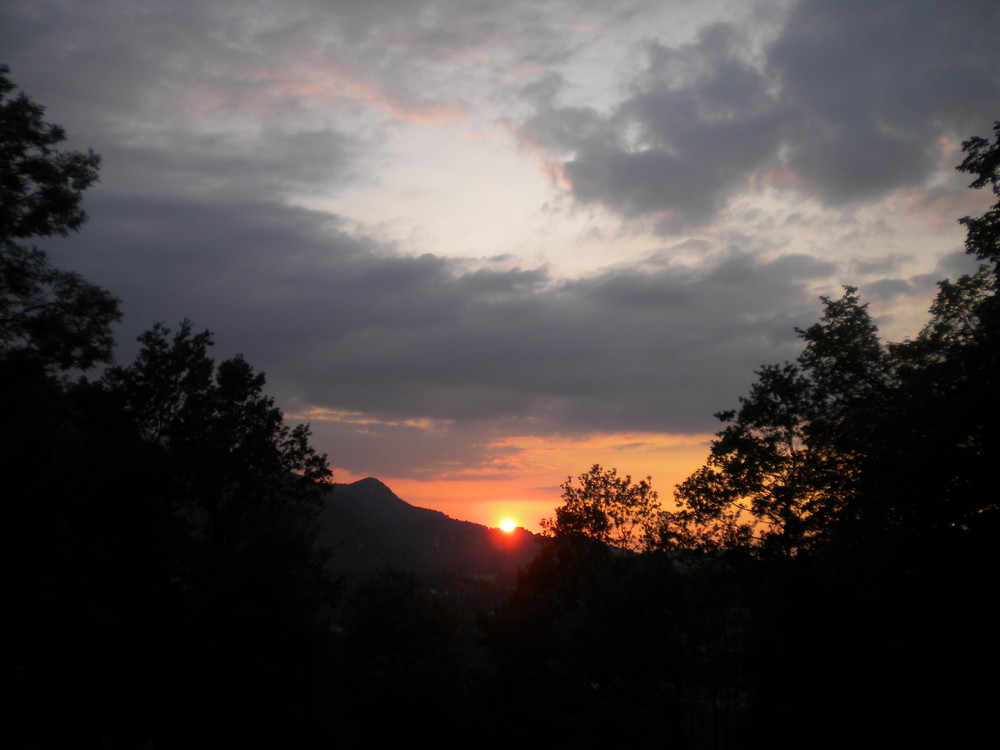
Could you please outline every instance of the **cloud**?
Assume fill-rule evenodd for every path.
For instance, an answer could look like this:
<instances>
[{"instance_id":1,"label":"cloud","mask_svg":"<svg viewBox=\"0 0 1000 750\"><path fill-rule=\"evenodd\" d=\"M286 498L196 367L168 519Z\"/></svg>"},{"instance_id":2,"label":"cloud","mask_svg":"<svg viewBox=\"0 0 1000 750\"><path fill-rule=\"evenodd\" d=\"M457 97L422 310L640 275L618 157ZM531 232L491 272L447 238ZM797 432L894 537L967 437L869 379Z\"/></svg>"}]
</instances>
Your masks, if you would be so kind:
<instances>
[{"instance_id":1,"label":"cloud","mask_svg":"<svg viewBox=\"0 0 1000 750\"><path fill-rule=\"evenodd\" d=\"M693 41L675 46L646 42L644 68L630 78L630 93L608 110L559 104L563 85L531 89L537 111L518 125L520 137L556 163L549 171L563 179L573 197L582 203L601 205L624 217L651 219L668 231L707 221L753 175L780 175L783 186L796 186L832 205L880 196L903 186L918 186L938 167L943 138L983 131L997 115L994 104L1000 100L1000 59L994 33L1000 22L1000 8L994 2L841 2L837 0L804 0L793 5L773 40L766 40L754 27L724 22L704 27Z\"/></svg>"},{"instance_id":2,"label":"cloud","mask_svg":"<svg viewBox=\"0 0 1000 750\"><path fill-rule=\"evenodd\" d=\"M701 268L657 262L645 268L620 267L576 280L555 279L542 269L487 266L470 270L468 262L435 256L403 257L369 239L347 233L327 214L265 202L145 199L104 192L89 205L95 218L86 232L58 246L57 260L79 257L85 274L114 289L124 300L130 335L160 319L169 322L183 316L220 333L220 350L242 352L287 394L313 406L357 412L383 420L433 419L467 423L501 419L528 420L539 430L632 429L704 430L720 393L738 394L757 364L794 355L793 325L817 309L810 284L827 279L834 267L806 256L784 255L765 262L734 251Z\"/></svg>"},{"instance_id":3,"label":"cloud","mask_svg":"<svg viewBox=\"0 0 1000 750\"><path fill-rule=\"evenodd\" d=\"M551 102L520 126L520 136L534 147L570 154L560 162L560 173L577 201L601 204L626 217L654 216L678 226L709 218L740 181L770 158L778 146L777 121L763 75L737 53L745 41L732 25L716 24L703 30L695 42L674 50L651 41L646 44L647 65L635 82L636 92L607 116L592 108L559 106ZM559 89L549 85L548 94L554 100ZM530 91L536 99L545 88Z\"/></svg>"},{"instance_id":4,"label":"cloud","mask_svg":"<svg viewBox=\"0 0 1000 750\"><path fill-rule=\"evenodd\" d=\"M897 297L912 294L912 287L905 279L892 279L886 278L864 284L863 291L865 298L880 302L890 301Z\"/></svg>"},{"instance_id":5,"label":"cloud","mask_svg":"<svg viewBox=\"0 0 1000 750\"><path fill-rule=\"evenodd\" d=\"M832 200L852 200L920 182L934 167L941 135L965 135L980 130L996 117L995 104L1000 98L1000 80L995 30L1000 24L1000 8L992 2L945 3L941 2L910 3L902 1L877 3L806 0L795 7L782 32L768 51L768 65L781 87L781 100L787 112L786 137L788 163Z\"/></svg>"}]
</instances>

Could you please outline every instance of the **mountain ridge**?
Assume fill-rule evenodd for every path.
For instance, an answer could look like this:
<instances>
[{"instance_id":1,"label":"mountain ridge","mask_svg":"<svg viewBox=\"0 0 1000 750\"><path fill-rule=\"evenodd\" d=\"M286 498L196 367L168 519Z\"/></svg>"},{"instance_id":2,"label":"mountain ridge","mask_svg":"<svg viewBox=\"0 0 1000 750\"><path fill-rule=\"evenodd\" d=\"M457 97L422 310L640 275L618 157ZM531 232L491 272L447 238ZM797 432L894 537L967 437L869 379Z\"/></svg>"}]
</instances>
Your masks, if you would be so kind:
<instances>
[{"instance_id":1,"label":"mountain ridge","mask_svg":"<svg viewBox=\"0 0 1000 750\"><path fill-rule=\"evenodd\" d=\"M481 579L502 585L514 583L519 568L527 566L539 551L541 537L521 528L509 533L471 522L452 518L439 511L412 505L398 496L385 484L373 476L355 482L332 484L326 494L320 517L319 541L329 552L327 568L331 574L351 578L363 577L387 567L412 571L432 581L460 578Z\"/></svg>"}]
</instances>

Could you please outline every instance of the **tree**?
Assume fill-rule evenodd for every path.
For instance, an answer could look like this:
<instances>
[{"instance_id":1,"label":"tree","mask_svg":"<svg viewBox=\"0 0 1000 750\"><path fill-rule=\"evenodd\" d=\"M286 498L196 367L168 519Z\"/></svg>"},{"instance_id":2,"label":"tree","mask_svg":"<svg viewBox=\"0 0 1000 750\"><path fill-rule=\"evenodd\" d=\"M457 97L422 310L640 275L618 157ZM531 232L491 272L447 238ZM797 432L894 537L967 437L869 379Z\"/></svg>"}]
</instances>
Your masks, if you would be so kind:
<instances>
[{"instance_id":1,"label":"tree","mask_svg":"<svg viewBox=\"0 0 1000 750\"><path fill-rule=\"evenodd\" d=\"M79 228L87 218L81 206L82 192L96 182L100 160L93 152L61 151L56 147L66 138L63 128L43 121L44 109L22 93L14 95L16 88L7 76L9 68L0 64L0 356L30 357L57 368L86 367L109 358L113 342L108 326L120 317L118 301L104 290L84 280L79 274L54 268L41 248L21 242L36 237L65 236Z\"/></svg>"},{"instance_id":2,"label":"tree","mask_svg":"<svg viewBox=\"0 0 1000 750\"><path fill-rule=\"evenodd\" d=\"M640 551L646 547L659 512L658 493L652 489L651 476L634 483L630 475L619 477L615 468L605 469L596 463L588 472L578 476L580 487L575 486L571 476L561 485L564 504L557 509L555 518L542 520L541 525L546 534L562 540L578 538L585 538L618 548L623 551Z\"/></svg>"},{"instance_id":3,"label":"tree","mask_svg":"<svg viewBox=\"0 0 1000 750\"><path fill-rule=\"evenodd\" d=\"M330 660L330 621L340 590L325 576L323 551L317 544L318 515L330 473L325 457L310 446L308 426L286 426L282 412L263 391L266 379L239 356L217 363L208 355L213 342L210 332L193 333L191 322L183 321L174 333L160 324L138 337L142 347L132 365L111 369L99 383L104 404L128 425L134 459L142 478L128 496L134 506L157 505L179 530L163 553L171 571L160 606L163 624L149 625L147 690L159 696L160 704L148 708L160 726L156 745L179 746L194 729L220 741L308 746L306 738L326 721Z\"/></svg>"},{"instance_id":4,"label":"tree","mask_svg":"<svg viewBox=\"0 0 1000 750\"><path fill-rule=\"evenodd\" d=\"M800 550L827 534L859 489L859 463L870 441L871 423L893 376L884 347L878 340L877 330L854 288L848 286L839 300L822 297L826 309L821 322L798 333L807 343L797 362L762 367L748 397L740 398L740 408L715 415L728 425L713 442L707 464L678 486L674 495L682 511L676 520L713 527L711 535L731 541L751 539L788 551Z\"/></svg>"},{"instance_id":5,"label":"tree","mask_svg":"<svg viewBox=\"0 0 1000 750\"><path fill-rule=\"evenodd\" d=\"M967 155L957 169L977 176L969 186L978 190L989 184L995 195L1000 198L1000 120L994 124L995 142L991 145L985 138L973 137L963 143L963 150ZM979 217L964 217L959 221L967 227L966 247L968 252L981 260L988 260L1000 265L1000 199L983 216Z\"/></svg>"},{"instance_id":6,"label":"tree","mask_svg":"<svg viewBox=\"0 0 1000 750\"><path fill-rule=\"evenodd\" d=\"M130 414L145 442L154 449L161 449L173 482L189 515L215 547L221 549L236 543L249 525L260 524L262 515L301 515L304 524L311 524L324 484L331 480L325 455L317 454L309 443L309 427L303 424L290 429L271 398L263 395L264 375L254 372L241 356L215 364L207 352L212 343L210 332L193 334L190 321L183 321L175 334L159 323L138 338L143 345L132 366L110 370L103 381L121 400L125 413Z\"/></svg>"},{"instance_id":7,"label":"tree","mask_svg":"<svg viewBox=\"0 0 1000 750\"><path fill-rule=\"evenodd\" d=\"M896 518L927 533L962 532L1000 534L1000 509L995 486L995 461L1000 452L1000 433L996 430L995 416L1000 410L1000 234L1000 122L994 124L995 142L976 137L963 142L966 157L956 169L976 176L970 188L990 187L998 200L980 217L965 217L959 221L967 227L966 251L983 262L975 273L940 282L931 317L918 336L890 347L901 379L889 420L883 421L882 459L870 472L881 496L905 496L906 502L897 502Z\"/></svg>"}]
</instances>

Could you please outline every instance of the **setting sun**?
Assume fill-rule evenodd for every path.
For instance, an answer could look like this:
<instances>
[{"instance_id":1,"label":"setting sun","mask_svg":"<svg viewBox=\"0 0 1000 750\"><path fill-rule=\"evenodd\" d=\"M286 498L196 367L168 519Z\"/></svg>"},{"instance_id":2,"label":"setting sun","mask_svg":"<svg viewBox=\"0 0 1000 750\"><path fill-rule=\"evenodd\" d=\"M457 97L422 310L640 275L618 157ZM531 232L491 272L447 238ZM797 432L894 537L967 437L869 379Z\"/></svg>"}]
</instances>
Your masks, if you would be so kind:
<instances>
[{"instance_id":1,"label":"setting sun","mask_svg":"<svg viewBox=\"0 0 1000 750\"><path fill-rule=\"evenodd\" d=\"M516 521L510 518L505 518L499 523L499 528L503 531L509 533L513 531L517 526Z\"/></svg>"}]
</instances>

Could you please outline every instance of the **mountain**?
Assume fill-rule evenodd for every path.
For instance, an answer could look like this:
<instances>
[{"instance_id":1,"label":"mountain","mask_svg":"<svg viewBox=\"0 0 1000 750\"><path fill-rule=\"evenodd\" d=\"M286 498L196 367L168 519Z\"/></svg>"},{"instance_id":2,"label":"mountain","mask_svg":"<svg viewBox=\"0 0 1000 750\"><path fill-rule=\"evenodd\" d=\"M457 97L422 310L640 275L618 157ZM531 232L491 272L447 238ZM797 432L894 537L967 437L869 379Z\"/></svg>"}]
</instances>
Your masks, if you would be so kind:
<instances>
[{"instance_id":1,"label":"mountain","mask_svg":"<svg viewBox=\"0 0 1000 750\"><path fill-rule=\"evenodd\" d=\"M415 572L432 582L472 579L504 585L513 583L518 569L526 566L536 555L542 538L523 529L508 533L470 522L453 519L441 512L413 506L396 496L385 484L374 478L366 478L350 484L333 484L327 494L321 517L320 541L331 552L327 568L332 574L352 578L362 577L384 567L392 567Z\"/></svg>"}]
</instances>

